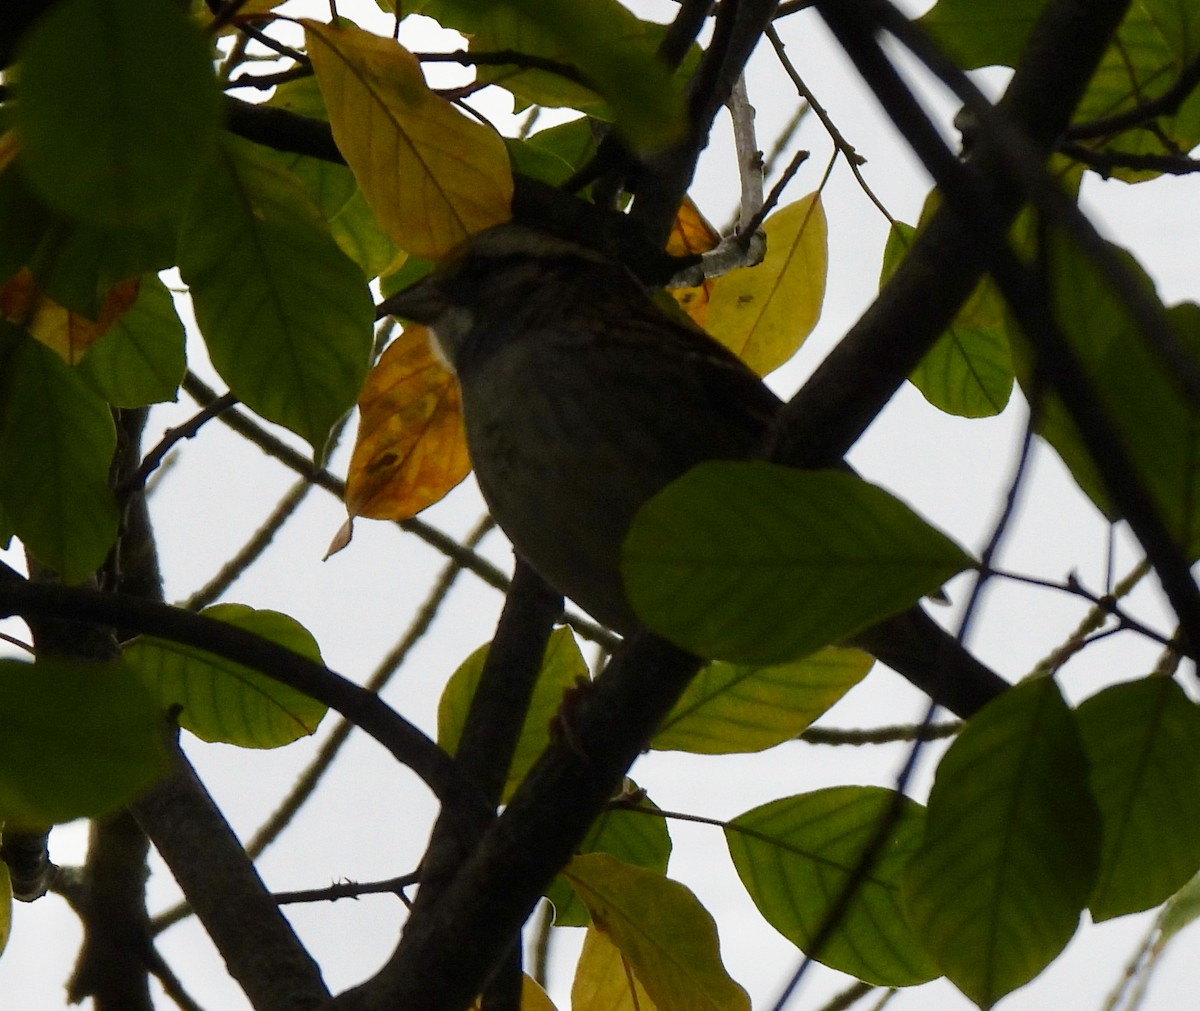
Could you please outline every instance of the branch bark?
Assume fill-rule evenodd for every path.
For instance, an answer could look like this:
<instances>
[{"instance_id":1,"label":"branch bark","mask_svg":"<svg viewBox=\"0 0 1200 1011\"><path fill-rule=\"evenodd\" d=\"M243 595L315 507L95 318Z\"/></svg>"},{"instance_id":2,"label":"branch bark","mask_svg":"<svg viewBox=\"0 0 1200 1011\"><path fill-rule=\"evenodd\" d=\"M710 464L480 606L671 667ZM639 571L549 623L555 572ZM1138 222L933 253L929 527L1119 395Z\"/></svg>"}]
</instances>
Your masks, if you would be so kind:
<instances>
[{"instance_id":1,"label":"branch bark","mask_svg":"<svg viewBox=\"0 0 1200 1011\"><path fill-rule=\"evenodd\" d=\"M952 208L945 206L936 211L876 300L777 417L773 434L771 459L803 468L831 465L842 458L948 326L985 271L987 263L979 238ZM1123 0L1055 0L1044 8L998 110L1027 137L1030 148L1046 157L1066 127L1128 4ZM1024 203L1023 193L1006 172L1002 156L983 145L966 160L965 171L999 225L1011 224ZM853 26L863 11L841 0L826 0L818 6L834 25Z\"/></svg>"}]
</instances>

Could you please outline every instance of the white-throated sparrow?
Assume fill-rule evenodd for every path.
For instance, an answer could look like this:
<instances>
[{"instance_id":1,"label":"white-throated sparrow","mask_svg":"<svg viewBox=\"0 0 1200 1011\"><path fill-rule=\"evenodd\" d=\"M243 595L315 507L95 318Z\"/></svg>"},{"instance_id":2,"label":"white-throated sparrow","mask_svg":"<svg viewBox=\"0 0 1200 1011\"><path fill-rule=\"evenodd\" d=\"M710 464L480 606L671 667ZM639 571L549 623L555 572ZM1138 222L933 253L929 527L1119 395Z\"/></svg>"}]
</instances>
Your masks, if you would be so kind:
<instances>
[{"instance_id":1,"label":"white-throated sparrow","mask_svg":"<svg viewBox=\"0 0 1200 1011\"><path fill-rule=\"evenodd\" d=\"M625 266L583 245L517 224L504 224L475 235L433 273L385 302L387 312L427 325L461 387L468 446L479 486L496 520L520 554L548 582L608 626L626 635L640 625L626 598L620 570L621 546L640 505L699 462L716 459L744 460L758 455L766 428L782 403L736 356L699 329L662 311ZM862 635L861 644L942 702L961 712L975 709L1005 684L963 650L919 609Z\"/></svg>"}]
</instances>

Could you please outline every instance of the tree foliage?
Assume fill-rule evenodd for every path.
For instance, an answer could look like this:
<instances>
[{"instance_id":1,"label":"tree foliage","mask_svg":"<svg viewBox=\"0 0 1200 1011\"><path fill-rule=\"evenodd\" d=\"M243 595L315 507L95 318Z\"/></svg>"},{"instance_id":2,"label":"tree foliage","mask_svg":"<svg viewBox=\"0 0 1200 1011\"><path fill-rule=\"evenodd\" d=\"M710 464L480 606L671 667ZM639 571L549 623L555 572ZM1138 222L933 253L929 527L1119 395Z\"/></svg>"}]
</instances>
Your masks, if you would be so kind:
<instances>
[{"instance_id":1,"label":"tree foliage","mask_svg":"<svg viewBox=\"0 0 1200 1011\"><path fill-rule=\"evenodd\" d=\"M994 568L1009 509L979 558L887 491L835 466L905 381L939 411L972 420L1027 406L1030 439L1045 440L1098 512L1130 529L1145 555L1135 578L1094 593L1072 576L1050 587L1086 600L1090 618L1045 665L1002 693L986 678L942 758L924 804L903 775L895 790L846 784L782 797L720 821L737 876L761 916L809 958L875 987L912 987L942 976L987 1008L1053 963L1081 923L1161 907L1161 945L1193 917L1200 852L1200 715L1193 700L1200 595L1189 568L1200 556L1200 306L1163 304L1133 254L1101 238L1077 202L1083 181L1096 175L1147 188L1200 169L1200 29L1186 0L940 0L913 22L884 2L680 1L658 25L613 0L438 0L394 5L398 31L419 14L461 34L463 50L416 54L377 30L378 10L292 21L271 2L61 0L16 4L0 42L0 542L0 615L25 621L30 653L0 660L0 816L6 865L0 939L9 933L8 901L59 892L81 916L85 939L68 993L102 1008L151 1008L150 975L179 1003L188 998L156 951L144 890L145 839L155 846L253 1008L373 1008L549 1008L512 942L544 894L559 925L588 928L572 991L573 1007L749 1008L751 998L723 967L715 922L693 893L667 875L671 819L624 775L645 748L715 756L788 747L868 672L869 657L843 644L969 570L977 590L1007 576ZM819 320L829 271L826 183L835 164L861 178L859 158L788 59L781 34L819 19L936 182L918 222L890 221L889 241L854 268L881 276L879 297L781 411L759 461L701 465L646 505L626 541L622 573L646 632L624 641L578 617L560 625L561 601L519 562L511 577L418 516L469 473L456 385L412 325L397 336L379 305L479 230L513 219L576 234L624 261L763 376L793 357ZM335 550L368 518L393 521L509 595L491 643L465 645L446 676L434 741L376 693L329 670L312 634L286 614L216 600L264 547L246 546L222 583L177 606L165 604L147 503L166 454L218 416L302 480L273 522L281 525L312 484L342 496L349 516ZM315 732L328 707L345 717L308 777L314 783L353 725L422 778L441 805L421 867L381 889L420 884L391 958L365 983L335 995L252 864L288 816L243 847L178 748L177 736L276 749ZM793 131L764 172L742 69L771 50L833 143L829 172L810 173ZM1064 661L1115 630L1161 644L1165 658L1154 671L1127 671L1074 705L1055 674ZM740 175L738 220L723 231L705 222L687 190L727 103ZM961 103L962 151L952 151L899 74L882 36L907 48ZM96 819L82 868L51 864L47 829L80 817ZM148 415L185 391L200 411L151 449L141 445ZM1159 625L1133 615L1123 596L1153 570L1174 614ZM526 127L505 137L471 104L482 90L507 94ZM356 403L359 435L343 481L324 464ZM992 65L1014 68L1001 100L988 103L965 72ZM425 77L442 62L469 69L470 84L436 91ZM581 640L616 652L591 673ZM349 885L304 896L314 902L371 890ZM199 377L205 356L227 392L218 396Z\"/></svg>"}]
</instances>

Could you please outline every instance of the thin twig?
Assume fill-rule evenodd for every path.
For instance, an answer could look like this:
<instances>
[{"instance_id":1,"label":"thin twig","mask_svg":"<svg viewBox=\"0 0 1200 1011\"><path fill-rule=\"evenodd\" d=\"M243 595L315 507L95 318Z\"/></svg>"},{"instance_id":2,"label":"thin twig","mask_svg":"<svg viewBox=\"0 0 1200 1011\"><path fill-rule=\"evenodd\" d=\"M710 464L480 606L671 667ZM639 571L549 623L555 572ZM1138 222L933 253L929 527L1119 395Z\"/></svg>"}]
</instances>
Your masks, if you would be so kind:
<instances>
[{"instance_id":1,"label":"thin twig","mask_svg":"<svg viewBox=\"0 0 1200 1011\"><path fill-rule=\"evenodd\" d=\"M820 103L804 81L787 55L785 46L774 27L770 25L764 33L774 49L782 67L799 93L818 117L836 147L851 164L863 164L866 160L843 136L827 111Z\"/></svg>"},{"instance_id":2,"label":"thin twig","mask_svg":"<svg viewBox=\"0 0 1200 1011\"><path fill-rule=\"evenodd\" d=\"M440 53L417 53L413 54L421 63L455 63L465 66L512 66L522 70L539 70L551 73L582 86L594 89L592 82L575 67L561 61L512 50L503 50L475 53L463 50ZM501 83L489 81L483 84Z\"/></svg>"},{"instance_id":3,"label":"thin twig","mask_svg":"<svg viewBox=\"0 0 1200 1011\"><path fill-rule=\"evenodd\" d=\"M1157 98L1147 100L1123 112L1072 125L1064 133L1066 139L1075 141L1106 137L1143 124L1160 116L1174 114L1200 83L1200 55L1184 66L1175 82Z\"/></svg>"},{"instance_id":4,"label":"thin twig","mask_svg":"<svg viewBox=\"0 0 1200 1011\"><path fill-rule=\"evenodd\" d=\"M766 217L778 204L784 190L798 171L800 167L811 156L808 150L798 150L754 215L739 230L738 235L747 238L757 232L764 222ZM825 182L828 178L831 164L824 175L819 188L823 188Z\"/></svg>"},{"instance_id":5,"label":"thin twig","mask_svg":"<svg viewBox=\"0 0 1200 1011\"><path fill-rule=\"evenodd\" d=\"M312 482L306 479L299 479L284 495L264 522L246 543L234 554L206 584L189 596L182 606L190 610L201 610L219 598L261 555L271 543L275 535L293 514L313 487Z\"/></svg>"},{"instance_id":6,"label":"thin twig","mask_svg":"<svg viewBox=\"0 0 1200 1011\"><path fill-rule=\"evenodd\" d=\"M231 80L225 86L226 90L249 87L264 91L285 83L313 76L312 66L301 64L283 71L262 75L257 75L246 72Z\"/></svg>"},{"instance_id":7,"label":"thin twig","mask_svg":"<svg viewBox=\"0 0 1200 1011\"><path fill-rule=\"evenodd\" d=\"M312 460L266 430L251 418L235 409L220 414L220 420L267 454L344 502L346 482L326 469L315 465ZM404 531L413 534L444 555L455 560L486 583L506 593L510 580L502 571L475 552L464 548L458 541L422 520L411 518L396 523ZM583 638L601 643L612 650L620 641L613 633L592 621L568 611L562 620ZM218 398L216 392L190 371L184 379L183 389L199 403L208 404Z\"/></svg>"},{"instance_id":8,"label":"thin twig","mask_svg":"<svg viewBox=\"0 0 1200 1011\"><path fill-rule=\"evenodd\" d=\"M737 166L740 184L740 197L737 231L750 234L758 228L749 226L763 206L763 155L758 146L755 130L755 110L748 100L744 72L736 79L727 104L732 122Z\"/></svg>"},{"instance_id":9,"label":"thin twig","mask_svg":"<svg viewBox=\"0 0 1200 1011\"><path fill-rule=\"evenodd\" d=\"M1102 177L1108 179L1115 170L1148 171L1171 175L1187 175L1200 172L1200 160L1180 154L1147 154L1127 152L1111 149L1094 150L1078 143L1063 143L1059 149L1062 154L1086 165Z\"/></svg>"},{"instance_id":10,"label":"thin twig","mask_svg":"<svg viewBox=\"0 0 1200 1011\"><path fill-rule=\"evenodd\" d=\"M1137 584L1152 568L1144 558L1134 568L1131 572L1114 587L1113 592L1097 599L1074 631L1063 644L1057 647L1034 666L1030 676L1053 674L1090 641L1094 641L1093 634L1100 629L1109 617L1116 616L1120 625L1125 626L1125 619L1116 608L1116 602L1130 593ZM1083 590L1078 583L1073 581L1069 589Z\"/></svg>"},{"instance_id":11,"label":"thin twig","mask_svg":"<svg viewBox=\"0 0 1200 1011\"><path fill-rule=\"evenodd\" d=\"M778 160L782 157L783 153L791 144L797 132L812 108L806 101L801 100L796 109L764 158L763 169L763 178L770 178L774 173Z\"/></svg>"},{"instance_id":12,"label":"thin twig","mask_svg":"<svg viewBox=\"0 0 1200 1011\"><path fill-rule=\"evenodd\" d=\"M817 1011L848 1011L853 1005L876 989L876 985L860 981L856 981L847 988L834 996Z\"/></svg>"},{"instance_id":13,"label":"thin twig","mask_svg":"<svg viewBox=\"0 0 1200 1011\"><path fill-rule=\"evenodd\" d=\"M346 898L357 899L364 895L383 894L393 894L403 898L403 890L420 882L419 873L411 873L393 878L375 882L359 883L349 881L319 889L298 890L273 893L272 896L279 905L319 902L333 902Z\"/></svg>"},{"instance_id":14,"label":"thin twig","mask_svg":"<svg viewBox=\"0 0 1200 1011\"><path fill-rule=\"evenodd\" d=\"M774 48L781 65L808 106L818 117L837 150L845 159L862 191L890 223L894 223L894 218L867 182L861 168L867 161L843 136L831 117L808 87L787 55L785 46L774 27L770 25L765 33Z\"/></svg>"},{"instance_id":15,"label":"thin twig","mask_svg":"<svg viewBox=\"0 0 1200 1011\"><path fill-rule=\"evenodd\" d=\"M940 740L955 736L963 727L962 720L929 725L914 724L866 729L849 729L812 727L802 733L798 739L804 743L816 745L844 745L853 746L885 744L903 742Z\"/></svg>"},{"instance_id":16,"label":"thin twig","mask_svg":"<svg viewBox=\"0 0 1200 1011\"><path fill-rule=\"evenodd\" d=\"M1024 485L1032 454L1036 408L1031 408L1027 417L1018 460L1008 487L1001 513L995 522L991 536L982 553L981 558L960 623L959 632L960 641L966 636L984 588L991 575L991 565L997 554L1015 511L1020 491Z\"/></svg>"},{"instance_id":17,"label":"thin twig","mask_svg":"<svg viewBox=\"0 0 1200 1011\"><path fill-rule=\"evenodd\" d=\"M180 441L193 438L208 421L218 416L239 401L230 393L226 393L203 406L201 410L186 422L173 428L168 429L158 443L147 453L134 473L117 491L118 497L123 497L144 487L148 478L160 465L171 449Z\"/></svg>"}]
</instances>

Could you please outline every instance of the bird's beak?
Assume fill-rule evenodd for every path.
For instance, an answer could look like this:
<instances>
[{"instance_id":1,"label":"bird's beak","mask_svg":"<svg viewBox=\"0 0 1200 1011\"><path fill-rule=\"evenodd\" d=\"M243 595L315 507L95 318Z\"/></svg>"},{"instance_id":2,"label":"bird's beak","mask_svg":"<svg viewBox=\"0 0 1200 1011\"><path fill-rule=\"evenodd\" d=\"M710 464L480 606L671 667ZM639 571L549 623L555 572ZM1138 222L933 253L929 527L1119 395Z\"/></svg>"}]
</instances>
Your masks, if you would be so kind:
<instances>
[{"instance_id":1,"label":"bird's beak","mask_svg":"<svg viewBox=\"0 0 1200 1011\"><path fill-rule=\"evenodd\" d=\"M377 308L376 319L391 315L420 324L433 325L449 306L449 302L435 275L428 275L406 288L388 297Z\"/></svg>"}]
</instances>

